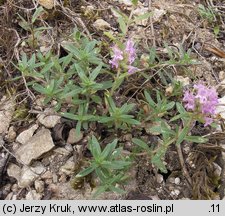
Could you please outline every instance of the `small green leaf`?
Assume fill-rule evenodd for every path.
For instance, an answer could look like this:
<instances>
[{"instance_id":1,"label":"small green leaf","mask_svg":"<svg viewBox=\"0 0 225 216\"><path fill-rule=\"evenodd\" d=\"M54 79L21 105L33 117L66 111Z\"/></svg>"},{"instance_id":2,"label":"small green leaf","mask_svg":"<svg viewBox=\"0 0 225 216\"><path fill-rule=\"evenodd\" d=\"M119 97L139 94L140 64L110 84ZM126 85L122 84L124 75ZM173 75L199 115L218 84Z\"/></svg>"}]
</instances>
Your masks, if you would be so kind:
<instances>
[{"instance_id":1,"label":"small green leaf","mask_svg":"<svg viewBox=\"0 0 225 216\"><path fill-rule=\"evenodd\" d=\"M101 71L102 67L102 65L98 65L100 66L96 67L90 75L89 77L91 81L94 81Z\"/></svg>"},{"instance_id":2,"label":"small green leaf","mask_svg":"<svg viewBox=\"0 0 225 216\"><path fill-rule=\"evenodd\" d=\"M94 135L92 135L92 138L89 144L90 150L94 157L95 159L96 157L96 159L100 157L101 153L101 149L100 145L98 141Z\"/></svg>"},{"instance_id":3,"label":"small green leaf","mask_svg":"<svg viewBox=\"0 0 225 216\"><path fill-rule=\"evenodd\" d=\"M18 15L21 20L20 22L19 20L19 24L24 30L29 31L31 30L30 24L21 16L18 14Z\"/></svg>"},{"instance_id":4,"label":"small green leaf","mask_svg":"<svg viewBox=\"0 0 225 216\"><path fill-rule=\"evenodd\" d=\"M167 173L167 170L163 162L163 159L166 153L167 149L164 145L160 145L159 150L158 148L156 154L152 157L151 161L155 166L161 170L161 172L166 173Z\"/></svg>"},{"instance_id":5,"label":"small green leaf","mask_svg":"<svg viewBox=\"0 0 225 216\"><path fill-rule=\"evenodd\" d=\"M109 186L110 191L112 191L119 194L124 194L126 191L123 190L118 187L112 186L113 185Z\"/></svg>"},{"instance_id":6,"label":"small green leaf","mask_svg":"<svg viewBox=\"0 0 225 216\"><path fill-rule=\"evenodd\" d=\"M115 112L117 109L115 104L111 96L108 96L107 99L108 104L112 112Z\"/></svg>"},{"instance_id":7,"label":"small green leaf","mask_svg":"<svg viewBox=\"0 0 225 216\"><path fill-rule=\"evenodd\" d=\"M122 83L123 83L124 79L124 76L125 75L121 76L117 79L116 80L114 86L113 84L113 89L114 91L119 88Z\"/></svg>"},{"instance_id":8,"label":"small green leaf","mask_svg":"<svg viewBox=\"0 0 225 216\"><path fill-rule=\"evenodd\" d=\"M176 106L179 113L182 114L186 112L186 111L181 103L177 102L176 101Z\"/></svg>"},{"instance_id":9,"label":"small green leaf","mask_svg":"<svg viewBox=\"0 0 225 216\"><path fill-rule=\"evenodd\" d=\"M121 156L123 148L121 146L120 148L116 148L112 153L110 156L110 159L113 159L111 160L116 159Z\"/></svg>"},{"instance_id":10,"label":"small green leaf","mask_svg":"<svg viewBox=\"0 0 225 216\"><path fill-rule=\"evenodd\" d=\"M45 65L40 72L41 74L45 74L45 73L50 71L50 69L54 66L54 62L52 62L45 64Z\"/></svg>"},{"instance_id":11,"label":"small green leaf","mask_svg":"<svg viewBox=\"0 0 225 216\"><path fill-rule=\"evenodd\" d=\"M160 169L161 172L166 173L168 172L165 165L164 165L163 161L161 157L161 154L158 155L157 153L152 159L151 161L156 167Z\"/></svg>"},{"instance_id":12,"label":"small green leaf","mask_svg":"<svg viewBox=\"0 0 225 216\"><path fill-rule=\"evenodd\" d=\"M116 39L111 32L104 32L103 34L109 38L110 40L115 41Z\"/></svg>"},{"instance_id":13,"label":"small green leaf","mask_svg":"<svg viewBox=\"0 0 225 216\"><path fill-rule=\"evenodd\" d=\"M145 90L144 93L145 97L151 108L155 108L156 104L151 97L149 93Z\"/></svg>"},{"instance_id":14,"label":"small green leaf","mask_svg":"<svg viewBox=\"0 0 225 216\"><path fill-rule=\"evenodd\" d=\"M102 158L105 159L112 153L115 148L117 144L117 141L119 140L115 139L114 141L106 146L101 155Z\"/></svg>"},{"instance_id":15,"label":"small green leaf","mask_svg":"<svg viewBox=\"0 0 225 216\"><path fill-rule=\"evenodd\" d=\"M79 119L78 115L77 115L70 113L61 113L62 115L63 116L69 119L75 120L79 120Z\"/></svg>"},{"instance_id":16,"label":"small green leaf","mask_svg":"<svg viewBox=\"0 0 225 216\"><path fill-rule=\"evenodd\" d=\"M174 135L175 133L174 131L169 128L168 124L162 121L161 120L161 124L157 124L157 123L156 121L156 125L151 127L149 131L153 133L157 133L170 135Z\"/></svg>"},{"instance_id":17,"label":"small green leaf","mask_svg":"<svg viewBox=\"0 0 225 216\"><path fill-rule=\"evenodd\" d=\"M143 141L139 139L135 138L133 138L132 141L133 143L139 146L145 150L148 151L150 151L150 149L148 145Z\"/></svg>"},{"instance_id":18,"label":"small green leaf","mask_svg":"<svg viewBox=\"0 0 225 216\"><path fill-rule=\"evenodd\" d=\"M184 127L180 132L178 130L178 137L176 143L176 145L180 145L184 140L190 129L188 126Z\"/></svg>"},{"instance_id":19,"label":"small green leaf","mask_svg":"<svg viewBox=\"0 0 225 216\"><path fill-rule=\"evenodd\" d=\"M107 186L103 185L105 186L99 186L95 193L93 194L93 198L95 198L99 196L99 195L103 193L107 190Z\"/></svg>"},{"instance_id":20,"label":"small green leaf","mask_svg":"<svg viewBox=\"0 0 225 216\"><path fill-rule=\"evenodd\" d=\"M89 174L94 171L95 168L91 166L89 167L84 170L83 170L76 175L77 176L74 176L78 178L83 177Z\"/></svg>"},{"instance_id":21,"label":"small green leaf","mask_svg":"<svg viewBox=\"0 0 225 216\"><path fill-rule=\"evenodd\" d=\"M120 108L120 112L123 113L127 113L131 111L135 105L136 104L130 104L124 103L126 104L122 104L124 105Z\"/></svg>"},{"instance_id":22,"label":"small green leaf","mask_svg":"<svg viewBox=\"0 0 225 216\"><path fill-rule=\"evenodd\" d=\"M95 40L91 41L88 41L86 45L84 50L88 53L92 51L95 47L97 43L97 41Z\"/></svg>"},{"instance_id":23,"label":"small green leaf","mask_svg":"<svg viewBox=\"0 0 225 216\"><path fill-rule=\"evenodd\" d=\"M220 32L220 28L217 24L217 26L215 26L213 30L214 30L214 34L217 36L218 36Z\"/></svg>"},{"instance_id":24,"label":"small green leaf","mask_svg":"<svg viewBox=\"0 0 225 216\"><path fill-rule=\"evenodd\" d=\"M78 95L81 91L81 88L77 87L78 88L74 89L71 91L63 95L64 98L70 97L74 97Z\"/></svg>"},{"instance_id":25,"label":"small green leaf","mask_svg":"<svg viewBox=\"0 0 225 216\"><path fill-rule=\"evenodd\" d=\"M101 83L101 88L98 90L102 90L111 88L113 84L112 85L112 81L105 81Z\"/></svg>"},{"instance_id":26,"label":"small green leaf","mask_svg":"<svg viewBox=\"0 0 225 216\"><path fill-rule=\"evenodd\" d=\"M89 82L89 80L87 76L86 77L84 70L78 65L80 64L75 64L75 67L77 71L78 75L82 81L82 82L86 83L84 82Z\"/></svg>"},{"instance_id":27,"label":"small green leaf","mask_svg":"<svg viewBox=\"0 0 225 216\"><path fill-rule=\"evenodd\" d=\"M108 161L103 161L101 165L103 167L107 169L117 169L115 170L120 169L124 169L125 167L130 165L132 163L128 161L116 160L118 161L110 161L112 162Z\"/></svg>"},{"instance_id":28,"label":"small green leaf","mask_svg":"<svg viewBox=\"0 0 225 216\"><path fill-rule=\"evenodd\" d=\"M185 113L181 113L183 114L179 114L170 119L170 122L172 122L182 118L188 117L189 116Z\"/></svg>"},{"instance_id":29,"label":"small green leaf","mask_svg":"<svg viewBox=\"0 0 225 216\"><path fill-rule=\"evenodd\" d=\"M38 17L39 15L40 17L40 14L44 11L43 7L38 7L32 17L32 23L34 23Z\"/></svg>"},{"instance_id":30,"label":"small green leaf","mask_svg":"<svg viewBox=\"0 0 225 216\"><path fill-rule=\"evenodd\" d=\"M121 15L118 19L118 21L120 29L124 35L126 34L126 30L127 30L126 24L123 17Z\"/></svg>"},{"instance_id":31,"label":"small green leaf","mask_svg":"<svg viewBox=\"0 0 225 216\"><path fill-rule=\"evenodd\" d=\"M132 4L135 6L137 6L138 2L138 0L131 0Z\"/></svg>"},{"instance_id":32,"label":"small green leaf","mask_svg":"<svg viewBox=\"0 0 225 216\"><path fill-rule=\"evenodd\" d=\"M130 115L121 115L121 121L127 123L127 124L140 125L142 123L132 118L133 116ZM127 116L127 117L124 117ZM129 118L126 118L129 117Z\"/></svg>"},{"instance_id":33,"label":"small green leaf","mask_svg":"<svg viewBox=\"0 0 225 216\"><path fill-rule=\"evenodd\" d=\"M113 117L109 117L105 116L104 118L104 116L100 116L99 118L99 122L102 123L107 123L113 121Z\"/></svg>"},{"instance_id":34,"label":"small green leaf","mask_svg":"<svg viewBox=\"0 0 225 216\"><path fill-rule=\"evenodd\" d=\"M108 171L104 169L104 172L102 168L101 170L101 167L97 166L95 170L95 172L98 178L103 182L107 181L107 179L109 175L108 176Z\"/></svg>"},{"instance_id":35,"label":"small green leaf","mask_svg":"<svg viewBox=\"0 0 225 216\"><path fill-rule=\"evenodd\" d=\"M156 53L156 48L154 47L152 47L149 52L149 63L150 65L154 64L155 61L157 56Z\"/></svg>"},{"instance_id":36,"label":"small green leaf","mask_svg":"<svg viewBox=\"0 0 225 216\"><path fill-rule=\"evenodd\" d=\"M166 110L170 110L175 106L175 102L171 102L166 105Z\"/></svg>"},{"instance_id":37,"label":"small green leaf","mask_svg":"<svg viewBox=\"0 0 225 216\"><path fill-rule=\"evenodd\" d=\"M81 57L81 55L78 48L76 48L73 44L69 43L64 43L62 44L63 48L64 48L70 52L74 55L75 55L76 58L80 59Z\"/></svg>"},{"instance_id":38,"label":"small green leaf","mask_svg":"<svg viewBox=\"0 0 225 216\"><path fill-rule=\"evenodd\" d=\"M197 136L186 136L185 139L186 141L196 143L205 143L209 140L208 139L203 137Z\"/></svg>"},{"instance_id":39,"label":"small green leaf","mask_svg":"<svg viewBox=\"0 0 225 216\"><path fill-rule=\"evenodd\" d=\"M60 59L63 63L62 66L63 69L65 70L71 62L73 58L73 56L71 53L66 56Z\"/></svg>"},{"instance_id":40,"label":"small green leaf","mask_svg":"<svg viewBox=\"0 0 225 216\"><path fill-rule=\"evenodd\" d=\"M152 12L148 12L146 13L145 13L136 17L133 21L133 22L137 22L142 20L147 19L153 15L153 13Z\"/></svg>"},{"instance_id":41,"label":"small green leaf","mask_svg":"<svg viewBox=\"0 0 225 216\"><path fill-rule=\"evenodd\" d=\"M162 103L162 101L160 93L157 89L156 92L157 103L160 104Z\"/></svg>"},{"instance_id":42,"label":"small green leaf","mask_svg":"<svg viewBox=\"0 0 225 216\"><path fill-rule=\"evenodd\" d=\"M47 92L46 88L45 88L39 84L37 83L36 82L33 86L33 89L42 94L46 94Z\"/></svg>"},{"instance_id":43,"label":"small green leaf","mask_svg":"<svg viewBox=\"0 0 225 216\"><path fill-rule=\"evenodd\" d=\"M94 102L98 104L102 104L102 100L101 97L100 97L97 95L92 95L91 98L93 101Z\"/></svg>"}]
</instances>

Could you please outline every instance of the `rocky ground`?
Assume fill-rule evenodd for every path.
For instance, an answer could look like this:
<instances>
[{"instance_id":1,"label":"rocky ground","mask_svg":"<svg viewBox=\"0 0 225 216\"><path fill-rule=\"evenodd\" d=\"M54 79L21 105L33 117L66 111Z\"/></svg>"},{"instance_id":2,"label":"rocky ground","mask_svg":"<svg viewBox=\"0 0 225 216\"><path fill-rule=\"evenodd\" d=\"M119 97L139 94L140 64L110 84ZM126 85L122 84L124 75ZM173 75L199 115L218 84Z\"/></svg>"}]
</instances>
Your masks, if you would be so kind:
<instances>
[{"instance_id":1,"label":"rocky ground","mask_svg":"<svg viewBox=\"0 0 225 216\"><path fill-rule=\"evenodd\" d=\"M84 131L78 135L74 128L74 122L62 117L54 111L54 99L48 107L43 103L43 97L37 94L32 98L21 80L13 80L19 72L14 66L21 52L33 53L32 48L24 42L30 35L19 24L19 15L31 19L34 9L39 6L38 1L29 1L25 0L15 1L1 0L0 5L0 64L0 79L1 85L0 100L0 199L12 200L51 199L91 199L97 183L95 179L86 179L81 182L77 182L74 176L81 167L80 157L89 157L87 149L87 141L93 131L98 131L94 125L92 131ZM221 98L221 105L218 109L224 110L225 97L225 1L202 0L141 0L134 13L140 15L150 11L154 14L151 18L145 19L129 28L129 36L139 41L138 55L144 59L144 54L145 47L155 47L159 55L164 56L167 51L163 48L165 43L179 51L180 44L186 50L191 50L191 56L198 60L199 64L189 65L184 69L178 66L171 68L176 78L186 85L190 85L193 79L204 79L209 85L216 86ZM131 180L124 187L126 194L120 195L110 192L102 194L99 198L106 199L224 199L225 193L225 141L224 124L225 114L221 113L220 127L215 129L204 128L200 126L195 129L195 135L210 137L208 143L196 145L184 142L181 148L184 156L186 165L193 184L189 185L183 173L176 147L172 146L168 149L165 159L169 172L165 174L160 172L144 157L140 157L130 171ZM112 32L115 36L118 32L117 14L112 8L119 10L129 14L131 7L130 0L80 1L75 0L67 1L55 1L56 5L52 5L50 0L40 2L47 12L46 17L42 21L46 27L52 27L48 32L39 36L37 48L43 51L53 49L58 53L64 52L61 45L76 26L89 37L102 41L102 46L109 47L107 37L102 33L105 31ZM200 3L214 8L217 13L216 18L220 31L215 33L215 21L211 23L199 15L197 8ZM131 145L132 133L125 133L118 138L125 143L125 148L128 152ZM131 95L127 89L134 87L131 80L127 87L122 90L128 94L121 95L121 100L128 100ZM150 133L143 134L153 140L158 140L158 135ZM161 84L156 79L155 84ZM104 132L100 131L101 135L104 136Z\"/></svg>"}]
</instances>

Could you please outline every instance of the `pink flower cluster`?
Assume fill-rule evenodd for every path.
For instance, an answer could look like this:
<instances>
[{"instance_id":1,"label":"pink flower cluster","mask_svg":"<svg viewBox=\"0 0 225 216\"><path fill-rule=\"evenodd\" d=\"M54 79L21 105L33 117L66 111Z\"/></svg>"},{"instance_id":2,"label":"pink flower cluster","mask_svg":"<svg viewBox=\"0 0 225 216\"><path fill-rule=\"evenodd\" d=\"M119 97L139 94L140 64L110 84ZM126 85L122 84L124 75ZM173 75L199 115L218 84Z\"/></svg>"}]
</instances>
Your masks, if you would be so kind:
<instances>
[{"instance_id":1,"label":"pink flower cluster","mask_svg":"<svg viewBox=\"0 0 225 216\"><path fill-rule=\"evenodd\" d=\"M185 92L184 96L183 101L186 102L185 107L187 110L195 111L199 111L202 115L203 114L205 122L204 126L210 125L213 121L213 120L210 116L215 114L216 105L218 104L218 95L215 89L216 88L210 88L200 83L194 85L194 89L192 92L188 91Z\"/></svg>"},{"instance_id":2,"label":"pink flower cluster","mask_svg":"<svg viewBox=\"0 0 225 216\"><path fill-rule=\"evenodd\" d=\"M113 52L112 60L109 61L110 64L117 69L119 67L120 63L120 62L124 60L128 62L128 73L132 74L133 73L139 70L137 67L132 66L132 64L135 60L136 56L136 51L134 46L134 42L130 39L128 39L125 45L125 49L123 50L122 50L116 45L115 44L112 48Z\"/></svg>"}]
</instances>

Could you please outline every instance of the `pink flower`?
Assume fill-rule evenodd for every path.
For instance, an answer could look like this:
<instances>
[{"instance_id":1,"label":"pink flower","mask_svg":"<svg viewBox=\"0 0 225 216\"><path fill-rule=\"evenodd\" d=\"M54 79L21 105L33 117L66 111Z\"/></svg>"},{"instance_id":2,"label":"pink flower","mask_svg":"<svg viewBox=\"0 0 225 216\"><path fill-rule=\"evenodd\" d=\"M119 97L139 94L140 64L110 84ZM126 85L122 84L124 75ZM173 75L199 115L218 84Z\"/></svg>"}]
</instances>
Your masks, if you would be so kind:
<instances>
[{"instance_id":1,"label":"pink flower","mask_svg":"<svg viewBox=\"0 0 225 216\"><path fill-rule=\"evenodd\" d=\"M216 106L218 103L218 95L215 89L213 88L209 88L200 83L193 86L196 91L197 92L195 98L198 99L200 104L202 113L205 114L211 114L211 115L215 113Z\"/></svg>"},{"instance_id":2,"label":"pink flower","mask_svg":"<svg viewBox=\"0 0 225 216\"><path fill-rule=\"evenodd\" d=\"M113 53L113 59L108 62L112 65L112 67L118 68L119 67L119 63L122 59L123 61L124 56L123 58L123 53L116 45L112 47Z\"/></svg>"},{"instance_id":3,"label":"pink flower","mask_svg":"<svg viewBox=\"0 0 225 216\"><path fill-rule=\"evenodd\" d=\"M129 64L130 62L130 65L133 63L136 57L136 51L134 47L134 42L130 39L128 39L126 43L125 52L127 53Z\"/></svg>"},{"instance_id":4,"label":"pink flower","mask_svg":"<svg viewBox=\"0 0 225 216\"><path fill-rule=\"evenodd\" d=\"M114 45L112 48L113 53L112 58L109 62L111 65L117 69L118 69L119 66L121 61L124 61L128 66L128 73L131 74L135 72L139 69L131 65L135 61L136 55L136 51L134 47L134 42L130 39L128 39L125 45L125 47L122 51L117 45Z\"/></svg>"},{"instance_id":5,"label":"pink flower","mask_svg":"<svg viewBox=\"0 0 225 216\"><path fill-rule=\"evenodd\" d=\"M129 65L128 68L128 73L131 74L132 74L138 71L139 69L139 68Z\"/></svg>"},{"instance_id":6,"label":"pink flower","mask_svg":"<svg viewBox=\"0 0 225 216\"><path fill-rule=\"evenodd\" d=\"M192 92L188 91L185 92L183 100L186 104L185 105L186 110L197 111L202 115L203 115L205 122L204 126L210 125L213 121L213 119L209 116L213 116L211 115L215 114L216 105L218 104L218 95L215 88L211 87L211 88L206 86L201 83L199 83L194 85L194 89Z\"/></svg>"},{"instance_id":7,"label":"pink flower","mask_svg":"<svg viewBox=\"0 0 225 216\"><path fill-rule=\"evenodd\" d=\"M189 92L190 91L186 91L184 95L183 101L186 102L185 107L186 109L191 110L193 111L195 108L195 98L194 94Z\"/></svg>"},{"instance_id":8,"label":"pink flower","mask_svg":"<svg viewBox=\"0 0 225 216\"><path fill-rule=\"evenodd\" d=\"M208 126L209 125L213 122L213 119L209 117L205 117L204 120L205 120L204 127Z\"/></svg>"}]
</instances>

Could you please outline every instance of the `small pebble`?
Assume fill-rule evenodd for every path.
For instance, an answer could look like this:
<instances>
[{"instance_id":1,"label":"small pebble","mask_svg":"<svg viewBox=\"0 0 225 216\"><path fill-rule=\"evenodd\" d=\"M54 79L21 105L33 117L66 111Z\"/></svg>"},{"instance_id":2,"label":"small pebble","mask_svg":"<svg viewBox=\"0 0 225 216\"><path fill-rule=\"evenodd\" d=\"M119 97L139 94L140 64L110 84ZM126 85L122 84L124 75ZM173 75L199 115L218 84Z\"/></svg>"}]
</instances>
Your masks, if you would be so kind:
<instances>
[{"instance_id":1,"label":"small pebble","mask_svg":"<svg viewBox=\"0 0 225 216\"><path fill-rule=\"evenodd\" d=\"M65 147L65 149L69 151L69 152L73 152L73 148L71 144L66 144Z\"/></svg>"},{"instance_id":2,"label":"small pebble","mask_svg":"<svg viewBox=\"0 0 225 216\"><path fill-rule=\"evenodd\" d=\"M5 200L12 200L13 194L13 192L11 192L6 196Z\"/></svg>"},{"instance_id":3,"label":"small pebble","mask_svg":"<svg viewBox=\"0 0 225 216\"><path fill-rule=\"evenodd\" d=\"M44 192L44 182L39 180L36 180L34 183L35 188L38 193L40 193Z\"/></svg>"},{"instance_id":4,"label":"small pebble","mask_svg":"<svg viewBox=\"0 0 225 216\"><path fill-rule=\"evenodd\" d=\"M173 184L175 183L175 178L173 177L169 177L168 181Z\"/></svg>"},{"instance_id":5,"label":"small pebble","mask_svg":"<svg viewBox=\"0 0 225 216\"><path fill-rule=\"evenodd\" d=\"M18 184L13 184L11 188L11 191L14 192L18 192L19 186L18 188Z\"/></svg>"},{"instance_id":6,"label":"small pebble","mask_svg":"<svg viewBox=\"0 0 225 216\"><path fill-rule=\"evenodd\" d=\"M174 183L177 185L181 184L180 183L180 178L176 177L178 178L175 178Z\"/></svg>"},{"instance_id":7,"label":"small pebble","mask_svg":"<svg viewBox=\"0 0 225 216\"><path fill-rule=\"evenodd\" d=\"M163 176L160 174L159 173L156 177L157 183L159 183L159 184L163 182Z\"/></svg>"},{"instance_id":8,"label":"small pebble","mask_svg":"<svg viewBox=\"0 0 225 216\"><path fill-rule=\"evenodd\" d=\"M180 191L176 189L175 188L174 193L178 196L180 193Z\"/></svg>"},{"instance_id":9,"label":"small pebble","mask_svg":"<svg viewBox=\"0 0 225 216\"><path fill-rule=\"evenodd\" d=\"M47 171L40 177L43 179L51 179L53 176L52 172L48 171Z\"/></svg>"}]
</instances>

